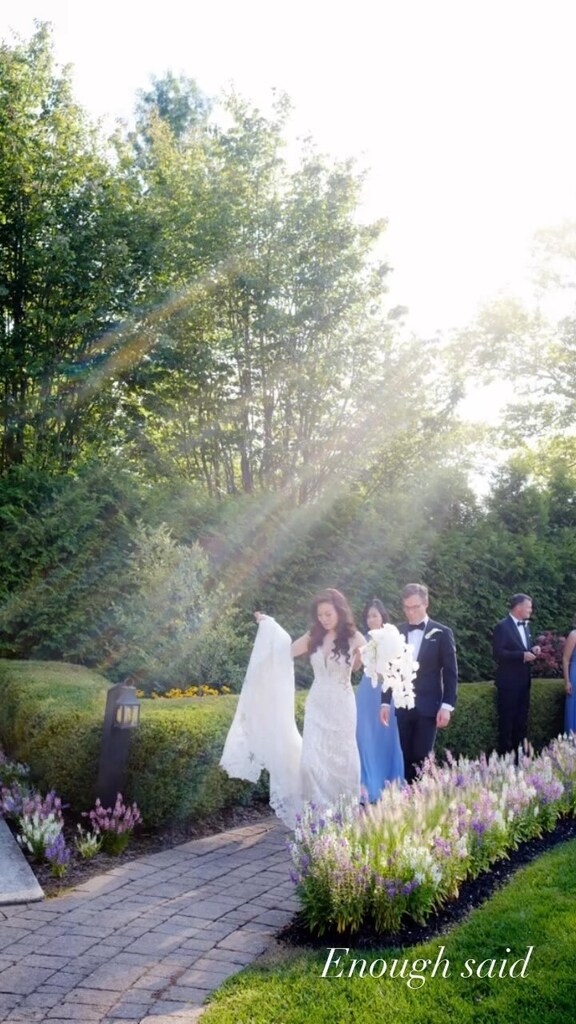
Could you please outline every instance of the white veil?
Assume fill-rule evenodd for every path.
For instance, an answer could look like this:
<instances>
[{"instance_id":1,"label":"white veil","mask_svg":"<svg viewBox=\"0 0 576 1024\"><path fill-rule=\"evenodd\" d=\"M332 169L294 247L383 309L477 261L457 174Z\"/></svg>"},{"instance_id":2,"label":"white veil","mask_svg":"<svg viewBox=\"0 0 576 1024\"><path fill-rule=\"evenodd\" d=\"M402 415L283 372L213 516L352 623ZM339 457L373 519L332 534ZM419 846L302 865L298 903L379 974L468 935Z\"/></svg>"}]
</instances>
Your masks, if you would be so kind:
<instances>
[{"instance_id":1,"label":"white veil","mask_svg":"<svg viewBox=\"0 0 576 1024\"><path fill-rule=\"evenodd\" d=\"M302 739L296 726L294 709L295 693L294 674L290 637L273 618L266 616L261 619L233 721L226 739L220 765L230 776L256 782L263 768L268 770L270 778L270 805L288 827L294 827L296 815L302 810L300 771Z\"/></svg>"}]
</instances>

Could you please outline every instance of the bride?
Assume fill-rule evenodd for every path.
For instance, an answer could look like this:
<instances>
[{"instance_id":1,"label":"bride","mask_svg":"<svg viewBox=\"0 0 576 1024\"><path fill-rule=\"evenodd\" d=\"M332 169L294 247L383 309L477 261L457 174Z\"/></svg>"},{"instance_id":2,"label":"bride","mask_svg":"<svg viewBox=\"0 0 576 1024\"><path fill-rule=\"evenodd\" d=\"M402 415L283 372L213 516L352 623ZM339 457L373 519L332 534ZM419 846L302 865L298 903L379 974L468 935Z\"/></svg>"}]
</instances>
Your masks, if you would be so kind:
<instances>
[{"instance_id":1,"label":"bride","mask_svg":"<svg viewBox=\"0 0 576 1024\"><path fill-rule=\"evenodd\" d=\"M348 602L339 591L330 588L317 595L312 604L312 623L308 632L292 643L288 634L270 617L257 612L258 631L233 722L228 734L220 763L229 775L255 782L264 767L270 774L270 804L285 824L293 827L304 804L309 801L321 808L336 804L342 798L358 802L360 797L360 762L356 739L356 705L350 675L361 663L359 648L365 644L365 639L356 628ZM309 655L314 677L306 702L303 734L301 738L295 723L293 657Z\"/></svg>"}]
</instances>

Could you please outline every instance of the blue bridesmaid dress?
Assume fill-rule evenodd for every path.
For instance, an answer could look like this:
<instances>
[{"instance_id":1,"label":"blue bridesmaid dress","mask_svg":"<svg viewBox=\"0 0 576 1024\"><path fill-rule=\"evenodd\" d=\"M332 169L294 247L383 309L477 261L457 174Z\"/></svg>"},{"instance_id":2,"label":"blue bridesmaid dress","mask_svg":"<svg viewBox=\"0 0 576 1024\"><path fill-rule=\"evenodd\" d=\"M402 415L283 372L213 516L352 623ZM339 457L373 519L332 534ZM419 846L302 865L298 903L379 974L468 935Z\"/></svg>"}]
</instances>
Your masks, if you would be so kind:
<instances>
[{"instance_id":1,"label":"blue bridesmaid dress","mask_svg":"<svg viewBox=\"0 0 576 1024\"><path fill-rule=\"evenodd\" d=\"M361 787L363 795L371 802L376 802L386 784L395 780L404 781L404 765L394 705L391 705L389 726L384 726L380 721L381 691L380 685L373 687L370 678L364 674L356 692L357 714L357 724L356 735L361 765Z\"/></svg>"},{"instance_id":2,"label":"blue bridesmaid dress","mask_svg":"<svg viewBox=\"0 0 576 1024\"><path fill-rule=\"evenodd\" d=\"M569 678L572 685L572 694L566 696L565 703L565 723L564 728L566 733L576 732L576 649L572 654L569 666Z\"/></svg>"}]
</instances>

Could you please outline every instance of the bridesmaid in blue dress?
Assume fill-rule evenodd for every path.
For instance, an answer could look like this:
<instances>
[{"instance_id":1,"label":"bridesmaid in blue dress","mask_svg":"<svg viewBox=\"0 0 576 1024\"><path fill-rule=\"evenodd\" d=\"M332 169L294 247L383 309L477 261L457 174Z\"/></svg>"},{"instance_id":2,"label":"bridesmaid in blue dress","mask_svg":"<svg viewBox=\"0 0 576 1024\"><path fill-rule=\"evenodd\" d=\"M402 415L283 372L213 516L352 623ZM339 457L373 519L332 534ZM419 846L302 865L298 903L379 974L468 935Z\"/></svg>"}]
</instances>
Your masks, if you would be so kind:
<instances>
[{"instance_id":1,"label":"bridesmaid in blue dress","mask_svg":"<svg viewBox=\"0 0 576 1024\"><path fill-rule=\"evenodd\" d=\"M361 765L361 787L364 801L376 802L386 784L394 780L404 781L404 766L394 706L392 702L389 726L384 726L380 720L381 692L380 685L374 687L369 677L365 673L356 691L357 713L357 726L356 735ZM379 628L390 619L384 604L378 598L374 598L366 605L362 616L366 631Z\"/></svg>"},{"instance_id":2,"label":"bridesmaid in blue dress","mask_svg":"<svg viewBox=\"0 0 576 1024\"><path fill-rule=\"evenodd\" d=\"M565 711L565 723L564 728L566 733L576 732L576 629L573 629L566 639L563 651L563 669L566 692Z\"/></svg>"}]
</instances>

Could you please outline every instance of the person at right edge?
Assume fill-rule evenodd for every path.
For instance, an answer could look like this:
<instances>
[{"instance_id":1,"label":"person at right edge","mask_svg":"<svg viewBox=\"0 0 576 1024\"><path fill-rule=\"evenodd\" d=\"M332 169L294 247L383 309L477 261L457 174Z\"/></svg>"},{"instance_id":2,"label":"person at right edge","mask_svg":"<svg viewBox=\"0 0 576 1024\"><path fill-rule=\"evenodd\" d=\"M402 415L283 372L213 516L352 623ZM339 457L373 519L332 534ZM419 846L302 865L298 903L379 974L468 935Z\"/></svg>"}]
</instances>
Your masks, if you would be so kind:
<instances>
[{"instance_id":1,"label":"person at right edge","mask_svg":"<svg viewBox=\"0 0 576 1024\"><path fill-rule=\"evenodd\" d=\"M452 630L447 626L428 617L429 596L427 587L422 584L407 584L401 594L406 622L397 627L412 650L413 656L419 666L413 682L415 695L415 707L410 709L397 707L396 716L404 761L406 782L411 782L416 778L424 760L433 752L437 729L447 727L456 703L458 675L455 641ZM381 719L386 725L392 691L388 690L382 696Z\"/></svg>"},{"instance_id":2,"label":"person at right edge","mask_svg":"<svg viewBox=\"0 0 576 1024\"><path fill-rule=\"evenodd\" d=\"M517 761L519 749L527 735L532 667L541 650L538 645L533 645L529 623L533 606L532 597L519 592L509 600L509 614L496 625L492 639L493 654L496 665L495 682L497 689L498 733L498 751L501 756L513 750Z\"/></svg>"},{"instance_id":3,"label":"person at right edge","mask_svg":"<svg viewBox=\"0 0 576 1024\"><path fill-rule=\"evenodd\" d=\"M572 628L566 639L563 651L563 673L566 693L564 729L565 734L576 733L576 616Z\"/></svg>"}]
</instances>

